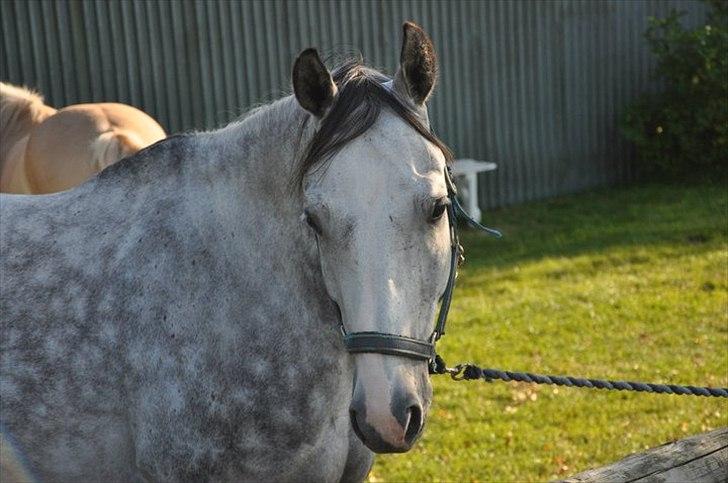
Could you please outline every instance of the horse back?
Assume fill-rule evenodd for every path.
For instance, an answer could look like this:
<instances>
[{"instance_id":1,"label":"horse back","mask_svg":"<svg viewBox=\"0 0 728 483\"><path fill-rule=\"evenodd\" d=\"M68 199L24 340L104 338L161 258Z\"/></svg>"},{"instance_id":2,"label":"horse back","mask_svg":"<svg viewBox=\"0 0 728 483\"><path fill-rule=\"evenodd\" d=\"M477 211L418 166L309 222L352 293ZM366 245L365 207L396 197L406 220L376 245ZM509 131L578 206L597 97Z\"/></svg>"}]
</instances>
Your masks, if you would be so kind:
<instances>
[{"instance_id":1,"label":"horse back","mask_svg":"<svg viewBox=\"0 0 728 483\"><path fill-rule=\"evenodd\" d=\"M166 134L162 127L147 114L131 106L114 103L73 105L63 108L32 129L25 152L25 162L28 181L33 193L48 193L61 191L77 186L110 165L135 153L145 147L165 138Z\"/></svg>"}]
</instances>

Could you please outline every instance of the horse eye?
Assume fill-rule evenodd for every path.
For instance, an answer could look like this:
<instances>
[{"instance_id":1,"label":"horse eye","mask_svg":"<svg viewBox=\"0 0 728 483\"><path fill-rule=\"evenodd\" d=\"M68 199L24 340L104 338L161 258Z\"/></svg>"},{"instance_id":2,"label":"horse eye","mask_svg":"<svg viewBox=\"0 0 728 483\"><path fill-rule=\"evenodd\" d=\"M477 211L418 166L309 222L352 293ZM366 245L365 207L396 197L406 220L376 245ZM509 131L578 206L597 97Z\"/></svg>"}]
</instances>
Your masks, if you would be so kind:
<instances>
[{"instance_id":1,"label":"horse eye","mask_svg":"<svg viewBox=\"0 0 728 483\"><path fill-rule=\"evenodd\" d=\"M444 197L437 200L433 209L431 220L434 221L438 220L442 217L446 210L448 203L449 205L449 200L445 197Z\"/></svg>"},{"instance_id":2,"label":"horse eye","mask_svg":"<svg viewBox=\"0 0 728 483\"><path fill-rule=\"evenodd\" d=\"M304 218L306 222L317 235L321 235L321 231L320 227L317 222L314 215L311 214L308 210L304 210Z\"/></svg>"}]
</instances>

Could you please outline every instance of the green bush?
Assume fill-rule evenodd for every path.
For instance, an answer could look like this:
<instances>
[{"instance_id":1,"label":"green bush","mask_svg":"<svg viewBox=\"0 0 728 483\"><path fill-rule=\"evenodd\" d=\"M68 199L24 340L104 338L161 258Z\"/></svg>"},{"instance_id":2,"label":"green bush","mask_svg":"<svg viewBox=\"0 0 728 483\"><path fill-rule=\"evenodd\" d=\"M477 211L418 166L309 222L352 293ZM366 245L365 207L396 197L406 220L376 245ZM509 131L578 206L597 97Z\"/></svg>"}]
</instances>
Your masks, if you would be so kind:
<instances>
[{"instance_id":1,"label":"green bush","mask_svg":"<svg viewBox=\"0 0 728 483\"><path fill-rule=\"evenodd\" d=\"M693 172L712 173L718 170L724 171L728 162L728 2L724 0L711 0L706 24L694 29L685 29L679 21L683 13L673 12L664 19L651 18L645 36L657 60L658 88L653 92L643 95L627 108L621 123L622 133L636 145L639 166L643 172L673 176Z\"/></svg>"}]
</instances>

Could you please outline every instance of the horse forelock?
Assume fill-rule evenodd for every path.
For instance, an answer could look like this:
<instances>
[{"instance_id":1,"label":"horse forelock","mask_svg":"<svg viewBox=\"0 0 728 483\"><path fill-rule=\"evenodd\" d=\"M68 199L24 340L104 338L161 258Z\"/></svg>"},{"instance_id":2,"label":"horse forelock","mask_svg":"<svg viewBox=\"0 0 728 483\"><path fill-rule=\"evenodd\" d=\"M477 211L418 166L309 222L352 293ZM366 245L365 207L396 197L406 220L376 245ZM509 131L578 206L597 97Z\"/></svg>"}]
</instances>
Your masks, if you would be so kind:
<instances>
[{"instance_id":1,"label":"horse forelock","mask_svg":"<svg viewBox=\"0 0 728 483\"><path fill-rule=\"evenodd\" d=\"M334 70L332 77L338 88L338 94L333 105L321 121L320 127L309 141L303 152L298 165L294 171L293 185L300 188L304 176L315 166L328 160L345 145L368 131L378 118L383 108L388 108L409 125L418 133L442 151L448 163L452 161L453 157L451 150L434 134L415 110L398 96L391 87L392 79L380 72L364 65L358 60L349 60Z\"/></svg>"}]
</instances>

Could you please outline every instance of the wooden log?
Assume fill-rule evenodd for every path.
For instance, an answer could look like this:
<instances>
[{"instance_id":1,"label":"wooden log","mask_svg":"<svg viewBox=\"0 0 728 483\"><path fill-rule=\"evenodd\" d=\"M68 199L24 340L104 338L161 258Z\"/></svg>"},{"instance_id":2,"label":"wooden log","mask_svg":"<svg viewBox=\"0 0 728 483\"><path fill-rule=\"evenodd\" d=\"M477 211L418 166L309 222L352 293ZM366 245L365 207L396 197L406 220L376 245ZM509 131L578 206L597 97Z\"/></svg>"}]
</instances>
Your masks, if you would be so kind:
<instances>
[{"instance_id":1,"label":"wooden log","mask_svg":"<svg viewBox=\"0 0 728 483\"><path fill-rule=\"evenodd\" d=\"M642 453L634 454L610 465L580 473L562 481L566 483L601 482L728 482L728 426L716 430L662 445Z\"/></svg>"}]
</instances>

